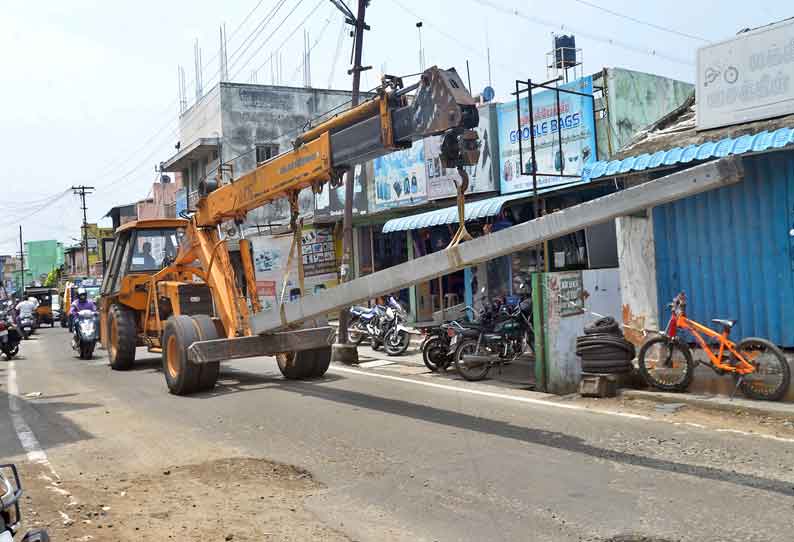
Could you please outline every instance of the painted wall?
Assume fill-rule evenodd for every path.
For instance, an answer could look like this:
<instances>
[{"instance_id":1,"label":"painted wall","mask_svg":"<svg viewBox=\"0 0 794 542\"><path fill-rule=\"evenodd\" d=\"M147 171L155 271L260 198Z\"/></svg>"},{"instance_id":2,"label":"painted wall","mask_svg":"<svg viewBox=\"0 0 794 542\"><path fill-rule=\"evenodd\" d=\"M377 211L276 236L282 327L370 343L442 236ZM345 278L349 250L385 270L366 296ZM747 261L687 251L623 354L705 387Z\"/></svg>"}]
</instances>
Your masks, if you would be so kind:
<instances>
[{"instance_id":1,"label":"painted wall","mask_svg":"<svg viewBox=\"0 0 794 542\"><path fill-rule=\"evenodd\" d=\"M221 133L220 90L217 85L211 89L195 104L181 115L179 119L179 138L182 148L187 147L199 138L220 137Z\"/></svg>"},{"instance_id":2,"label":"painted wall","mask_svg":"<svg viewBox=\"0 0 794 542\"><path fill-rule=\"evenodd\" d=\"M544 273L541 278L543 290L544 312L544 343L547 381L546 392L564 394L576 392L581 374L581 363L575 352L575 341L577 336L582 335L584 326L603 315L613 317L619 320L621 299L619 269L603 269L568 272ZM581 297L571 286L576 280L581 275ZM566 300L572 299L581 304L579 309Z\"/></svg>"},{"instance_id":3,"label":"painted wall","mask_svg":"<svg viewBox=\"0 0 794 542\"><path fill-rule=\"evenodd\" d=\"M599 151L611 149L614 153L632 140L639 132L678 107L694 92L694 85L665 77L619 68L607 68L606 86L607 90L607 103L609 114L608 128L599 134Z\"/></svg>"},{"instance_id":4,"label":"painted wall","mask_svg":"<svg viewBox=\"0 0 794 542\"><path fill-rule=\"evenodd\" d=\"M225 162L233 165L235 178L256 168L256 157L255 148L257 144L277 144L281 153L289 150L293 141L310 120L331 109L342 106L350 99L350 93L346 91L233 83L221 83L220 88L221 101L222 155ZM258 224L283 223L288 220L289 206L285 199L263 207L249 213L249 221ZM314 197L309 188L301 193L301 215L312 216L314 212Z\"/></svg>"},{"instance_id":5,"label":"painted wall","mask_svg":"<svg viewBox=\"0 0 794 542\"><path fill-rule=\"evenodd\" d=\"M617 240L622 304L621 319L624 325L624 337L638 347L644 342L643 329L659 330L658 300L656 282L656 272L655 249L652 212L646 216L627 216L616 219L616 236Z\"/></svg>"}]
</instances>

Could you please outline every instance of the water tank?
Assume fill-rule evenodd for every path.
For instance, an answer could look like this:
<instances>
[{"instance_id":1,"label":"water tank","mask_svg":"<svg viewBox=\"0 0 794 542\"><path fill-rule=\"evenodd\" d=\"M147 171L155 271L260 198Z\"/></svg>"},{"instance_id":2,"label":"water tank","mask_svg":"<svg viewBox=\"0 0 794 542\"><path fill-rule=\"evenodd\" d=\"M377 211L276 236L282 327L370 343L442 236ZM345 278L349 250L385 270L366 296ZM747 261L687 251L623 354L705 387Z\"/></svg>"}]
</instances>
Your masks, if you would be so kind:
<instances>
[{"instance_id":1,"label":"water tank","mask_svg":"<svg viewBox=\"0 0 794 542\"><path fill-rule=\"evenodd\" d=\"M558 69L564 69L576 65L576 52L575 35L554 35L555 65Z\"/></svg>"}]
</instances>

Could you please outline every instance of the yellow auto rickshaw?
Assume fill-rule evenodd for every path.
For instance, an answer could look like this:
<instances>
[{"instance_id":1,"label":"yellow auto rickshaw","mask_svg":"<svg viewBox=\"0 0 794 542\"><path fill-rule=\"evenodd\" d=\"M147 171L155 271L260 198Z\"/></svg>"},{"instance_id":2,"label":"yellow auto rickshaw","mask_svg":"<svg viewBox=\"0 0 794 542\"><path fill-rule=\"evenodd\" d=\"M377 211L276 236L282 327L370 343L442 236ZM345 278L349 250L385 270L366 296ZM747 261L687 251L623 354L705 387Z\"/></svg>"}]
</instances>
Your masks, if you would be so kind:
<instances>
[{"instance_id":1,"label":"yellow auto rickshaw","mask_svg":"<svg viewBox=\"0 0 794 542\"><path fill-rule=\"evenodd\" d=\"M27 287L24 292L25 298L33 297L39 302L35 312L36 325L37 327L48 323L50 327L54 327L55 317L53 311L60 312L60 297L56 288L42 287Z\"/></svg>"}]
</instances>

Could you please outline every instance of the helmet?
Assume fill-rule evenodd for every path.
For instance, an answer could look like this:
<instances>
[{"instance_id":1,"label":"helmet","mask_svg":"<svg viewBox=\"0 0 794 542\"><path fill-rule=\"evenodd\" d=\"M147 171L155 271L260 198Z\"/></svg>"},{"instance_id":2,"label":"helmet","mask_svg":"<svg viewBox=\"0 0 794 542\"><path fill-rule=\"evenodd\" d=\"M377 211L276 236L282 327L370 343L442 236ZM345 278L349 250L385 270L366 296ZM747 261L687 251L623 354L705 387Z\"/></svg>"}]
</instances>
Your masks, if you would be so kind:
<instances>
[{"instance_id":1,"label":"helmet","mask_svg":"<svg viewBox=\"0 0 794 542\"><path fill-rule=\"evenodd\" d=\"M77 291L78 297L81 301L85 301L87 298L87 291L84 287L80 287Z\"/></svg>"}]
</instances>

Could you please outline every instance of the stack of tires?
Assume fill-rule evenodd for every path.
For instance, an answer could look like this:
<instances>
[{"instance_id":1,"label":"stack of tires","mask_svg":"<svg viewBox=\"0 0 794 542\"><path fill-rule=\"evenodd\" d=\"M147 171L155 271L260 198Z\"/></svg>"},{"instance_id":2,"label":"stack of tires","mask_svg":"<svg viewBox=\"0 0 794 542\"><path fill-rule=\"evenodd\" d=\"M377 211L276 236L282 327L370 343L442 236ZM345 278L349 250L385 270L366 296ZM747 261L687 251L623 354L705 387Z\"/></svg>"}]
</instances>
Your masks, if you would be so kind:
<instances>
[{"instance_id":1,"label":"stack of tires","mask_svg":"<svg viewBox=\"0 0 794 542\"><path fill-rule=\"evenodd\" d=\"M576 338L576 353L581 359L582 373L609 374L627 373L633 370L632 360L635 356L635 348L633 344L625 340L617 322L612 317L603 317L584 327L584 335Z\"/></svg>"}]
</instances>

